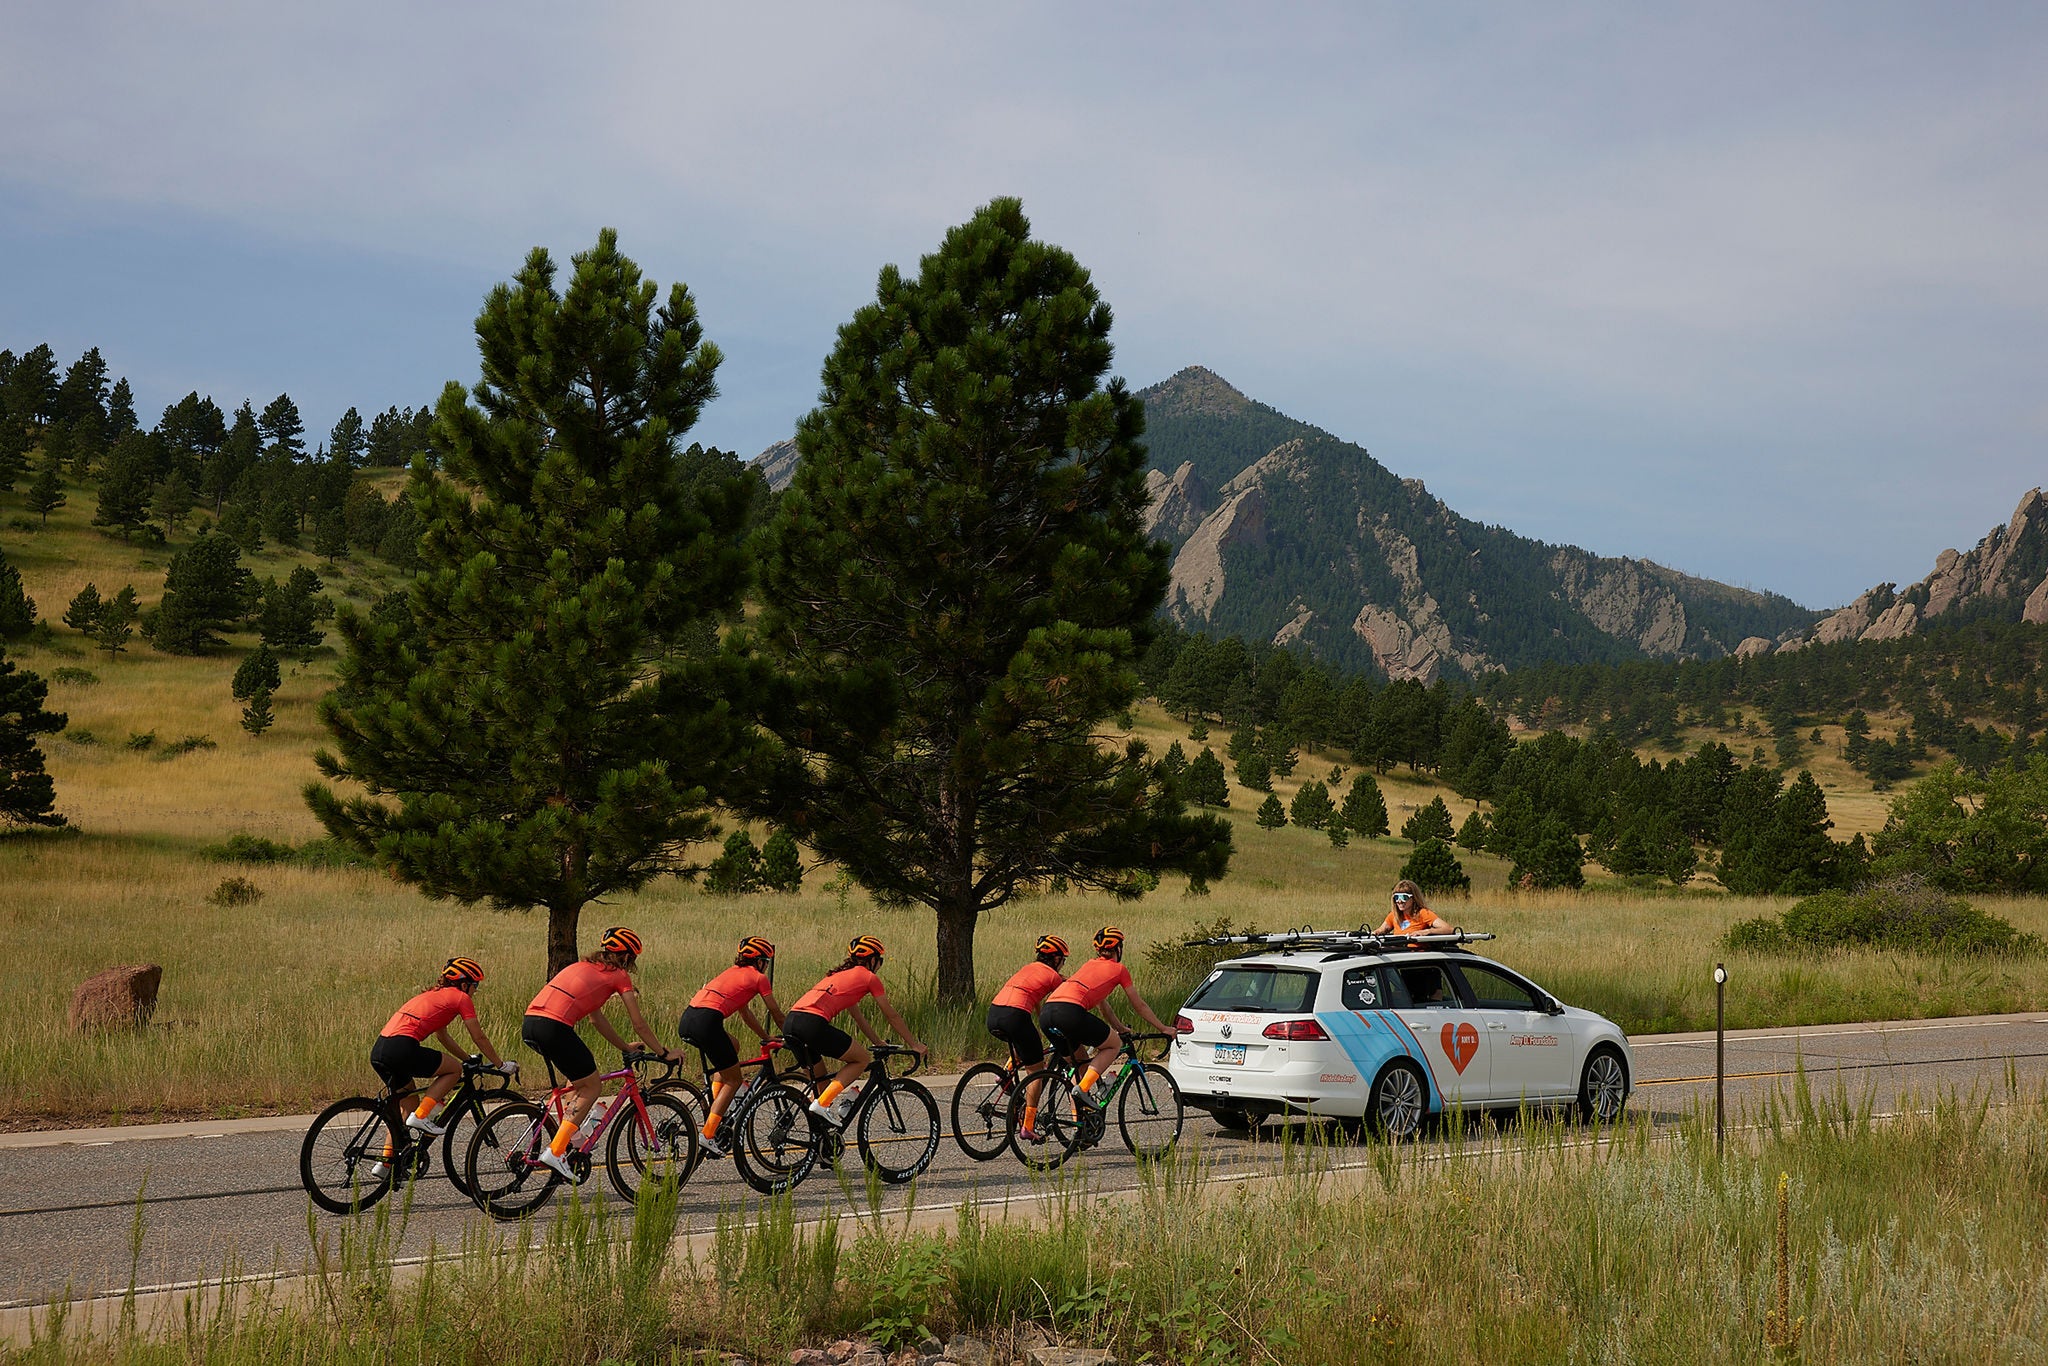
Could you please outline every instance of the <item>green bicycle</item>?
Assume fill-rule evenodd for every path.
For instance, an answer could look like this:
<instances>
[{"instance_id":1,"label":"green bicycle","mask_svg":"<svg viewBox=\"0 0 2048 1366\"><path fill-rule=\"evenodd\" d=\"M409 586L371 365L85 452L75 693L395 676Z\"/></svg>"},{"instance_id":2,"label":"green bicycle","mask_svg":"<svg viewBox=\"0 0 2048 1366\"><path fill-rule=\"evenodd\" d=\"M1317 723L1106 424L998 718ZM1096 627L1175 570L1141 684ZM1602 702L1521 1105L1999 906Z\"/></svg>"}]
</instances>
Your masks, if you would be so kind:
<instances>
[{"instance_id":1,"label":"green bicycle","mask_svg":"<svg viewBox=\"0 0 2048 1366\"><path fill-rule=\"evenodd\" d=\"M1175 1147L1184 1126L1184 1110L1179 1088L1165 1066L1139 1056L1138 1044L1149 1041L1171 1042L1172 1034L1122 1032L1118 1059L1090 1093L1081 1093L1073 1055L1079 1050L1055 1030L1046 1031L1053 1053L1039 1100L1037 1126L1042 1142L1026 1141L1020 1133L1027 1088L1017 1087L1011 1098L1008 1120L1009 1143L1027 1168L1050 1172L1102 1140L1113 1111L1126 1148L1142 1161L1159 1158Z\"/></svg>"}]
</instances>

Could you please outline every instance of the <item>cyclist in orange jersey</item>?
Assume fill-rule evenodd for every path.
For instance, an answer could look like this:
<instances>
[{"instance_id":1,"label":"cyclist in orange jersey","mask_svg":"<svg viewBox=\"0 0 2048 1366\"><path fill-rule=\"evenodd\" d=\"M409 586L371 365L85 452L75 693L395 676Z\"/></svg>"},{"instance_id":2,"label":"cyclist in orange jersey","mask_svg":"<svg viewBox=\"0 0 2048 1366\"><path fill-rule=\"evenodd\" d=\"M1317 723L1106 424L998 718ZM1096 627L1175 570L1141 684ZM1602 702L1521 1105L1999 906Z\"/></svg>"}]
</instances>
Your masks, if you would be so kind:
<instances>
[{"instance_id":1,"label":"cyclist in orange jersey","mask_svg":"<svg viewBox=\"0 0 2048 1366\"><path fill-rule=\"evenodd\" d=\"M842 1122L830 1109L849 1083L861 1074L873 1058L868 1050L831 1022L840 1014L848 1011L870 1044L880 1045L881 1039L857 1007L869 995L899 1038L922 1060L929 1052L889 1002L877 971L884 963L885 948L875 936L863 935L851 941L847 958L791 1007L783 1026L784 1037L822 1058L838 1059L843 1063L835 1078L809 1107L811 1114L836 1127Z\"/></svg>"},{"instance_id":2,"label":"cyclist in orange jersey","mask_svg":"<svg viewBox=\"0 0 2048 1366\"><path fill-rule=\"evenodd\" d=\"M1040 937L1035 946L1036 959L1012 975L996 995L986 1015L986 1027L992 1035L1006 1043L1028 1079L1024 1112L1019 1136L1033 1144L1044 1141L1036 1128L1037 1104L1042 1088L1046 1053L1034 1017L1044 998L1064 983L1061 971L1069 951L1065 939L1049 934Z\"/></svg>"},{"instance_id":3,"label":"cyclist in orange jersey","mask_svg":"<svg viewBox=\"0 0 2048 1366\"><path fill-rule=\"evenodd\" d=\"M1040 1011L1040 1020L1049 1033L1057 1032L1075 1047L1075 1059L1085 1048L1095 1050L1078 1086L1083 1093L1090 1092L1120 1045L1111 1040L1111 1031L1127 1032L1107 999L1121 985L1134 1011L1157 1031L1171 1033L1136 991L1130 973L1122 962L1125 934L1115 926L1107 926L1098 931L1093 940L1098 955L1050 993ZM1102 1018L1091 1013L1099 1007Z\"/></svg>"},{"instance_id":4,"label":"cyclist in orange jersey","mask_svg":"<svg viewBox=\"0 0 2048 1366\"><path fill-rule=\"evenodd\" d=\"M715 1137L741 1081L738 1050L725 1024L735 1013L765 1044L770 1030L757 1018L752 1003L759 996L774 1026L781 1027L786 1017L771 988L775 948L767 939L754 935L741 942L732 967L724 971L692 997L678 1024L681 1039L698 1048L716 1076L713 1100L700 1135L701 1148L709 1157L723 1157L727 1150Z\"/></svg>"},{"instance_id":5,"label":"cyclist in orange jersey","mask_svg":"<svg viewBox=\"0 0 2048 1366\"><path fill-rule=\"evenodd\" d=\"M637 989L630 975L644 946L639 936L626 927L612 927L603 934L598 950L558 972L529 1005L522 1027L522 1040L554 1066L576 1091L549 1147L538 1158L574 1185L574 1176L564 1156L578 1128L602 1090L594 1056L575 1030L587 1018L607 1042L623 1052L629 1047L601 1010L614 994L621 998L634 1030L647 1051L674 1061L681 1055L658 1043L641 1010Z\"/></svg>"},{"instance_id":6,"label":"cyclist in orange jersey","mask_svg":"<svg viewBox=\"0 0 2048 1366\"><path fill-rule=\"evenodd\" d=\"M419 1077L433 1078L406 1126L437 1137L446 1130L430 1116L460 1081L463 1051L456 1048L447 1028L459 1015L478 1051L507 1076L517 1076L518 1064L503 1060L478 1022L472 994L484 979L483 969L473 957L449 958L435 986L407 1000L384 1026L369 1055L372 1068L389 1086L400 1089ZM423 1041L432 1035L446 1053L426 1047Z\"/></svg>"}]
</instances>

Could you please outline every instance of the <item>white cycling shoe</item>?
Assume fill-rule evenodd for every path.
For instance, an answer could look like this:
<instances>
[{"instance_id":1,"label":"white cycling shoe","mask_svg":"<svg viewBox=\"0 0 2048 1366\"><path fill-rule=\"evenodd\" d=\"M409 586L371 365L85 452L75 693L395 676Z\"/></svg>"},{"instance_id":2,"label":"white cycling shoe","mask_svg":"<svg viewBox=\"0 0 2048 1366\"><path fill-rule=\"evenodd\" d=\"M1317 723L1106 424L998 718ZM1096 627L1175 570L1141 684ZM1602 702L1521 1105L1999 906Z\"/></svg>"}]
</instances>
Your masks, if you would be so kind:
<instances>
[{"instance_id":1,"label":"white cycling shoe","mask_svg":"<svg viewBox=\"0 0 2048 1366\"><path fill-rule=\"evenodd\" d=\"M438 1137L446 1134L446 1124L436 1122L432 1117L424 1117L414 1114L407 1117L405 1124L407 1128L431 1136Z\"/></svg>"},{"instance_id":2,"label":"white cycling shoe","mask_svg":"<svg viewBox=\"0 0 2048 1366\"><path fill-rule=\"evenodd\" d=\"M808 1113L835 1129L843 1127L844 1118L836 1114L832 1108L822 1105L816 1101L812 1101L808 1107Z\"/></svg>"},{"instance_id":3,"label":"white cycling shoe","mask_svg":"<svg viewBox=\"0 0 2048 1366\"><path fill-rule=\"evenodd\" d=\"M546 1166L572 1185L580 1184L579 1179L569 1164L565 1155L556 1154L550 1148L543 1148L536 1160L539 1165Z\"/></svg>"}]
</instances>

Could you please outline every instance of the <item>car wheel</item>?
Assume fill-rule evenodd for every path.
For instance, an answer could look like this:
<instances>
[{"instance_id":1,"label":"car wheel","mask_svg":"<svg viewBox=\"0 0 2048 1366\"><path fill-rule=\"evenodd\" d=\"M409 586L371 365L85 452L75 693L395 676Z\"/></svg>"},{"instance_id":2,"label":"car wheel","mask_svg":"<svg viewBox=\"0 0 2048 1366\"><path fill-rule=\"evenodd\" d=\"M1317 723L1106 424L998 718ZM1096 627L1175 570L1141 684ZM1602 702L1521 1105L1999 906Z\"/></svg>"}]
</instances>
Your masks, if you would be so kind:
<instances>
[{"instance_id":1,"label":"car wheel","mask_svg":"<svg viewBox=\"0 0 2048 1366\"><path fill-rule=\"evenodd\" d=\"M1617 1050L1610 1046L1602 1046L1594 1050L1586 1062L1579 1091L1578 1103L1582 1118L1604 1124L1614 1123L1621 1117L1628 1095L1628 1077L1625 1063Z\"/></svg>"},{"instance_id":2,"label":"car wheel","mask_svg":"<svg viewBox=\"0 0 2048 1366\"><path fill-rule=\"evenodd\" d=\"M1410 1063L1397 1061L1388 1065L1375 1080L1368 1099L1366 1121L1373 1132L1382 1137L1397 1142L1407 1141L1419 1135L1427 1109L1427 1093L1421 1073Z\"/></svg>"}]
</instances>

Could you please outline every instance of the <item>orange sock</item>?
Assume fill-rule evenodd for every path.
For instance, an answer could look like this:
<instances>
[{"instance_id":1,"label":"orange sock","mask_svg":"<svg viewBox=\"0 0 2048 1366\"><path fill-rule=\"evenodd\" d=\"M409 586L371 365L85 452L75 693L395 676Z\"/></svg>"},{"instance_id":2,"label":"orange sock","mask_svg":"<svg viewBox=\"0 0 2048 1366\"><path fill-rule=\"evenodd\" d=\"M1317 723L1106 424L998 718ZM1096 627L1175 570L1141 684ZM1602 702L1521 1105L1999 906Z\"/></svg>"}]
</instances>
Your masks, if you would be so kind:
<instances>
[{"instance_id":1,"label":"orange sock","mask_svg":"<svg viewBox=\"0 0 2048 1366\"><path fill-rule=\"evenodd\" d=\"M439 1104L438 1100L430 1096L422 1097L422 1099L416 1109L414 1118L427 1119Z\"/></svg>"},{"instance_id":2,"label":"orange sock","mask_svg":"<svg viewBox=\"0 0 2048 1366\"><path fill-rule=\"evenodd\" d=\"M707 1117L701 1133L701 1137L708 1139L714 1136L721 1124L723 1116L719 1114L712 1114Z\"/></svg>"},{"instance_id":3,"label":"orange sock","mask_svg":"<svg viewBox=\"0 0 2048 1366\"><path fill-rule=\"evenodd\" d=\"M1099 1080L1101 1075L1098 1070L1091 1066L1086 1071L1081 1079L1078 1089L1083 1093L1088 1093Z\"/></svg>"},{"instance_id":4,"label":"orange sock","mask_svg":"<svg viewBox=\"0 0 2048 1366\"><path fill-rule=\"evenodd\" d=\"M559 1127L550 1144L550 1150L558 1157L565 1154L578 1128L578 1122L566 1118Z\"/></svg>"},{"instance_id":5,"label":"orange sock","mask_svg":"<svg viewBox=\"0 0 2048 1366\"><path fill-rule=\"evenodd\" d=\"M1038 1108L1034 1105L1027 1105L1024 1110L1023 1129L1035 1131Z\"/></svg>"},{"instance_id":6,"label":"orange sock","mask_svg":"<svg viewBox=\"0 0 2048 1366\"><path fill-rule=\"evenodd\" d=\"M820 1093L817 1103L824 1108L829 1108L836 1100L844 1089L843 1085L835 1079Z\"/></svg>"}]
</instances>

